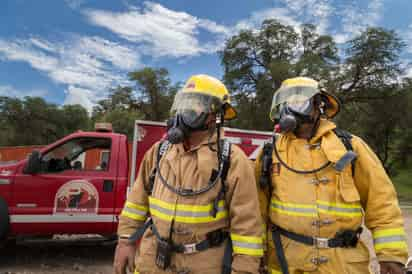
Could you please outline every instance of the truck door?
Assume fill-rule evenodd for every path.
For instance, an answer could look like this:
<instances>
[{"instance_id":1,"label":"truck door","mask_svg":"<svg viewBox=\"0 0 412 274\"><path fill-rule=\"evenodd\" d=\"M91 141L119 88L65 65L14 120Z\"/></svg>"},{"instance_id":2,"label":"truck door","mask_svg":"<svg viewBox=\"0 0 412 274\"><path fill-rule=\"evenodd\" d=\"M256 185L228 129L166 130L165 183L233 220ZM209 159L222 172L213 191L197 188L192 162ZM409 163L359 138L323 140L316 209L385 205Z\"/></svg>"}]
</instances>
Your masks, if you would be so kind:
<instances>
[{"instance_id":1,"label":"truck door","mask_svg":"<svg viewBox=\"0 0 412 274\"><path fill-rule=\"evenodd\" d=\"M18 172L15 180L14 191L14 205L11 220L13 230L19 233L35 234L79 233L109 234L113 231L114 221L114 206L115 196L114 192L116 181L119 144L117 138L91 137L77 137L60 144L43 153L41 157L41 170L37 174L31 175Z\"/></svg>"}]
</instances>

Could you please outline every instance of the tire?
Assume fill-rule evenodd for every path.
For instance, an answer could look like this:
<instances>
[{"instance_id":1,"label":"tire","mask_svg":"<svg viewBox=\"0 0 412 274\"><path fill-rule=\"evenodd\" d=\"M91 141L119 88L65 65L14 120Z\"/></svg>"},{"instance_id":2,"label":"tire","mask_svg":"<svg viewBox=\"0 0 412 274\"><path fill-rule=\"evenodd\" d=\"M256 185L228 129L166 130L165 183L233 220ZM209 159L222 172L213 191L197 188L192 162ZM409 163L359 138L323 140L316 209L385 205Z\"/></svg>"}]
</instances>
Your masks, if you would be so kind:
<instances>
[{"instance_id":1,"label":"tire","mask_svg":"<svg viewBox=\"0 0 412 274\"><path fill-rule=\"evenodd\" d=\"M8 207L5 201L1 198L0 199L0 241L5 241L7 238L9 232L10 226L10 220L8 211Z\"/></svg>"}]
</instances>

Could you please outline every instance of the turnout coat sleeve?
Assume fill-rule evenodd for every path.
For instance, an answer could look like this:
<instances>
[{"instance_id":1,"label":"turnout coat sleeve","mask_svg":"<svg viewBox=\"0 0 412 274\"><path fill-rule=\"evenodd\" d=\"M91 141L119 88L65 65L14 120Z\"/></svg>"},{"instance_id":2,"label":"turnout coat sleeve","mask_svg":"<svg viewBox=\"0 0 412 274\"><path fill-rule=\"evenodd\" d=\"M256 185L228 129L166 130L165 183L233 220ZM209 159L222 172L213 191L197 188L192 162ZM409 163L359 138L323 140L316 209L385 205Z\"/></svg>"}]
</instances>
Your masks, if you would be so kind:
<instances>
[{"instance_id":1,"label":"turnout coat sleeve","mask_svg":"<svg viewBox=\"0 0 412 274\"><path fill-rule=\"evenodd\" d=\"M378 158L365 142L358 137L354 136L352 140L352 144L355 151L358 155L355 166L354 181L358 190L361 202L365 212L365 224L371 230L373 237L375 250L379 261L395 261L403 264L406 262L408 249L407 250L406 234L403 225L403 218L399 206L395 189L391 181Z\"/></svg>"},{"instance_id":2,"label":"turnout coat sleeve","mask_svg":"<svg viewBox=\"0 0 412 274\"><path fill-rule=\"evenodd\" d=\"M230 231L233 247L233 252L232 273L258 273L258 269L263 252L262 227L261 213L259 208L258 195L252 165L250 161L243 152L237 146L233 145L229 172L228 177L229 192L226 199L228 200L230 223Z\"/></svg>"},{"instance_id":3,"label":"turnout coat sleeve","mask_svg":"<svg viewBox=\"0 0 412 274\"><path fill-rule=\"evenodd\" d=\"M149 185L149 178L155 165L157 151L160 143L156 143L147 151L142 161L137 178L128 196L123 209L119 217L118 234L120 236L129 236L135 232L140 226L142 226L146 219L149 211L149 206L148 195L144 187Z\"/></svg>"}]
</instances>

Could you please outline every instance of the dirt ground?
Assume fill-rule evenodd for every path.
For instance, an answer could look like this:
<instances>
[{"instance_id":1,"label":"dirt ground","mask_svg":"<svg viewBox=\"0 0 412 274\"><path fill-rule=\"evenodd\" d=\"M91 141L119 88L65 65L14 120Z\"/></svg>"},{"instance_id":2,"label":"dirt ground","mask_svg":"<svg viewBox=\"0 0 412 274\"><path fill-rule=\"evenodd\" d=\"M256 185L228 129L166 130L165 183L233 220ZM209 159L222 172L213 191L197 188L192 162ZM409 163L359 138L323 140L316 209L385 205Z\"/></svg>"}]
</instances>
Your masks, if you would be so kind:
<instances>
[{"instance_id":1,"label":"dirt ground","mask_svg":"<svg viewBox=\"0 0 412 274\"><path fill-rule=\"evenodd\" d=\"M0 250L0 274L41 274L51 273L74 274L79 273L108 274L113 272L111 267L114 250L114 244L86 244L80 245L79 243L59 244L43 242L29 243L22 242L15 246ZM410 252L412 255L412 209L404 210L406 231L409 236L409 244ZM371 237L366 233L363 237L371 243ZM376 270L376 259L372 261L372 268Z\"/></svg>"}]
</instances>

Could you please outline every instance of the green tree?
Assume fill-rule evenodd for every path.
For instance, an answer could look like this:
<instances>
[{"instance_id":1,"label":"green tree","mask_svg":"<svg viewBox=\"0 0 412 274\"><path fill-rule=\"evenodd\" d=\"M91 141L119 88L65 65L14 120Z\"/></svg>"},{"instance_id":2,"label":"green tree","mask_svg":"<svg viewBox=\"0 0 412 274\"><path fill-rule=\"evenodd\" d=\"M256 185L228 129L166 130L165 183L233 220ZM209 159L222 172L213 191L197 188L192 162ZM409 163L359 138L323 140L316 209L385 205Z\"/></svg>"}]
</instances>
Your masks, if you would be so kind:
<instances>
[{"instance_id":1,"label":"green tree","mask_svg":"<svg viewBox=\"0 0 412 274\"><path fill-rule=\"evenodd\" d=\"M158 69L148 68L144 68L140 70L131 72L129 74L129 79L135 83L134 102L135 103L133 107L137 109L144 114L144 120L164 121L168 117L173 98L179 87L179 84L173 85L171 83L168 70L163 68Z\"/></svg>"},{"instance_id":2,"label":"green tree","mask_svg":"<svg viewBox=\"0 0 412 274\"><path fill-rule=\"evenodd\" d=\"M26 97L22 99L6 97L0 97L0 124L3 129L0 134L0 145L4 146L15 145L42 145L50 143L78 129L88 129L90 120L87 111L79 105L58 107L57 105L48 103L43 99L38 97Z\"/></svg>"},{"instance_id":3,"label":"green tree","mask_svg":"<svg viewBox=\"0 0 412 274\"><path fill-rule=\"evenodd\" d=\"M302 34L298 34L293 27L284 25L275 20L265 20L258 31L241 31L227 41L225 47L220 54L224 72L224 81L232 92L235 104L239 112L239 118L232 125L246 128L268 130L271 126L268 115L274 90L280 87L283 80L289 77L300 75L307 75L317 79L331 79L337 68L338 61L337 48L331 37L317 34L314 25L303 25Z\"/></svg>"},{"instance_id":4,"label":"green tree","mask_svg":"<svg viewBox=\"0 0 412 274\"><path fill-rule=\"evenodd\" d=\"M339 97L343 103L342 112L337 119L339 127L346 129L366 139L377 153L387 169L391 171L397 161L408 162L408 158L402 151L409 151L411 136L407 123L412 121L404 113L410 101L411 87L410 82L404 83L400 80L404 72L401 65L400 56L405 45L394 31L371 27L366 29L340 48L340 55L332 37L328 35L320 35L313 25L302 25L299 34L293 27L284 25L275 20L268 20L263 22L260 29L252 31L241 31L229 39L221 53L221 61L224 68L224 81L232 92L235 104L239 113L239 119L230 124L244 128L271 130L273 125L268 118L272 96L274 92L287 77L308 76L320 81L322 86Z\"/></svg>"}]
</instances>

